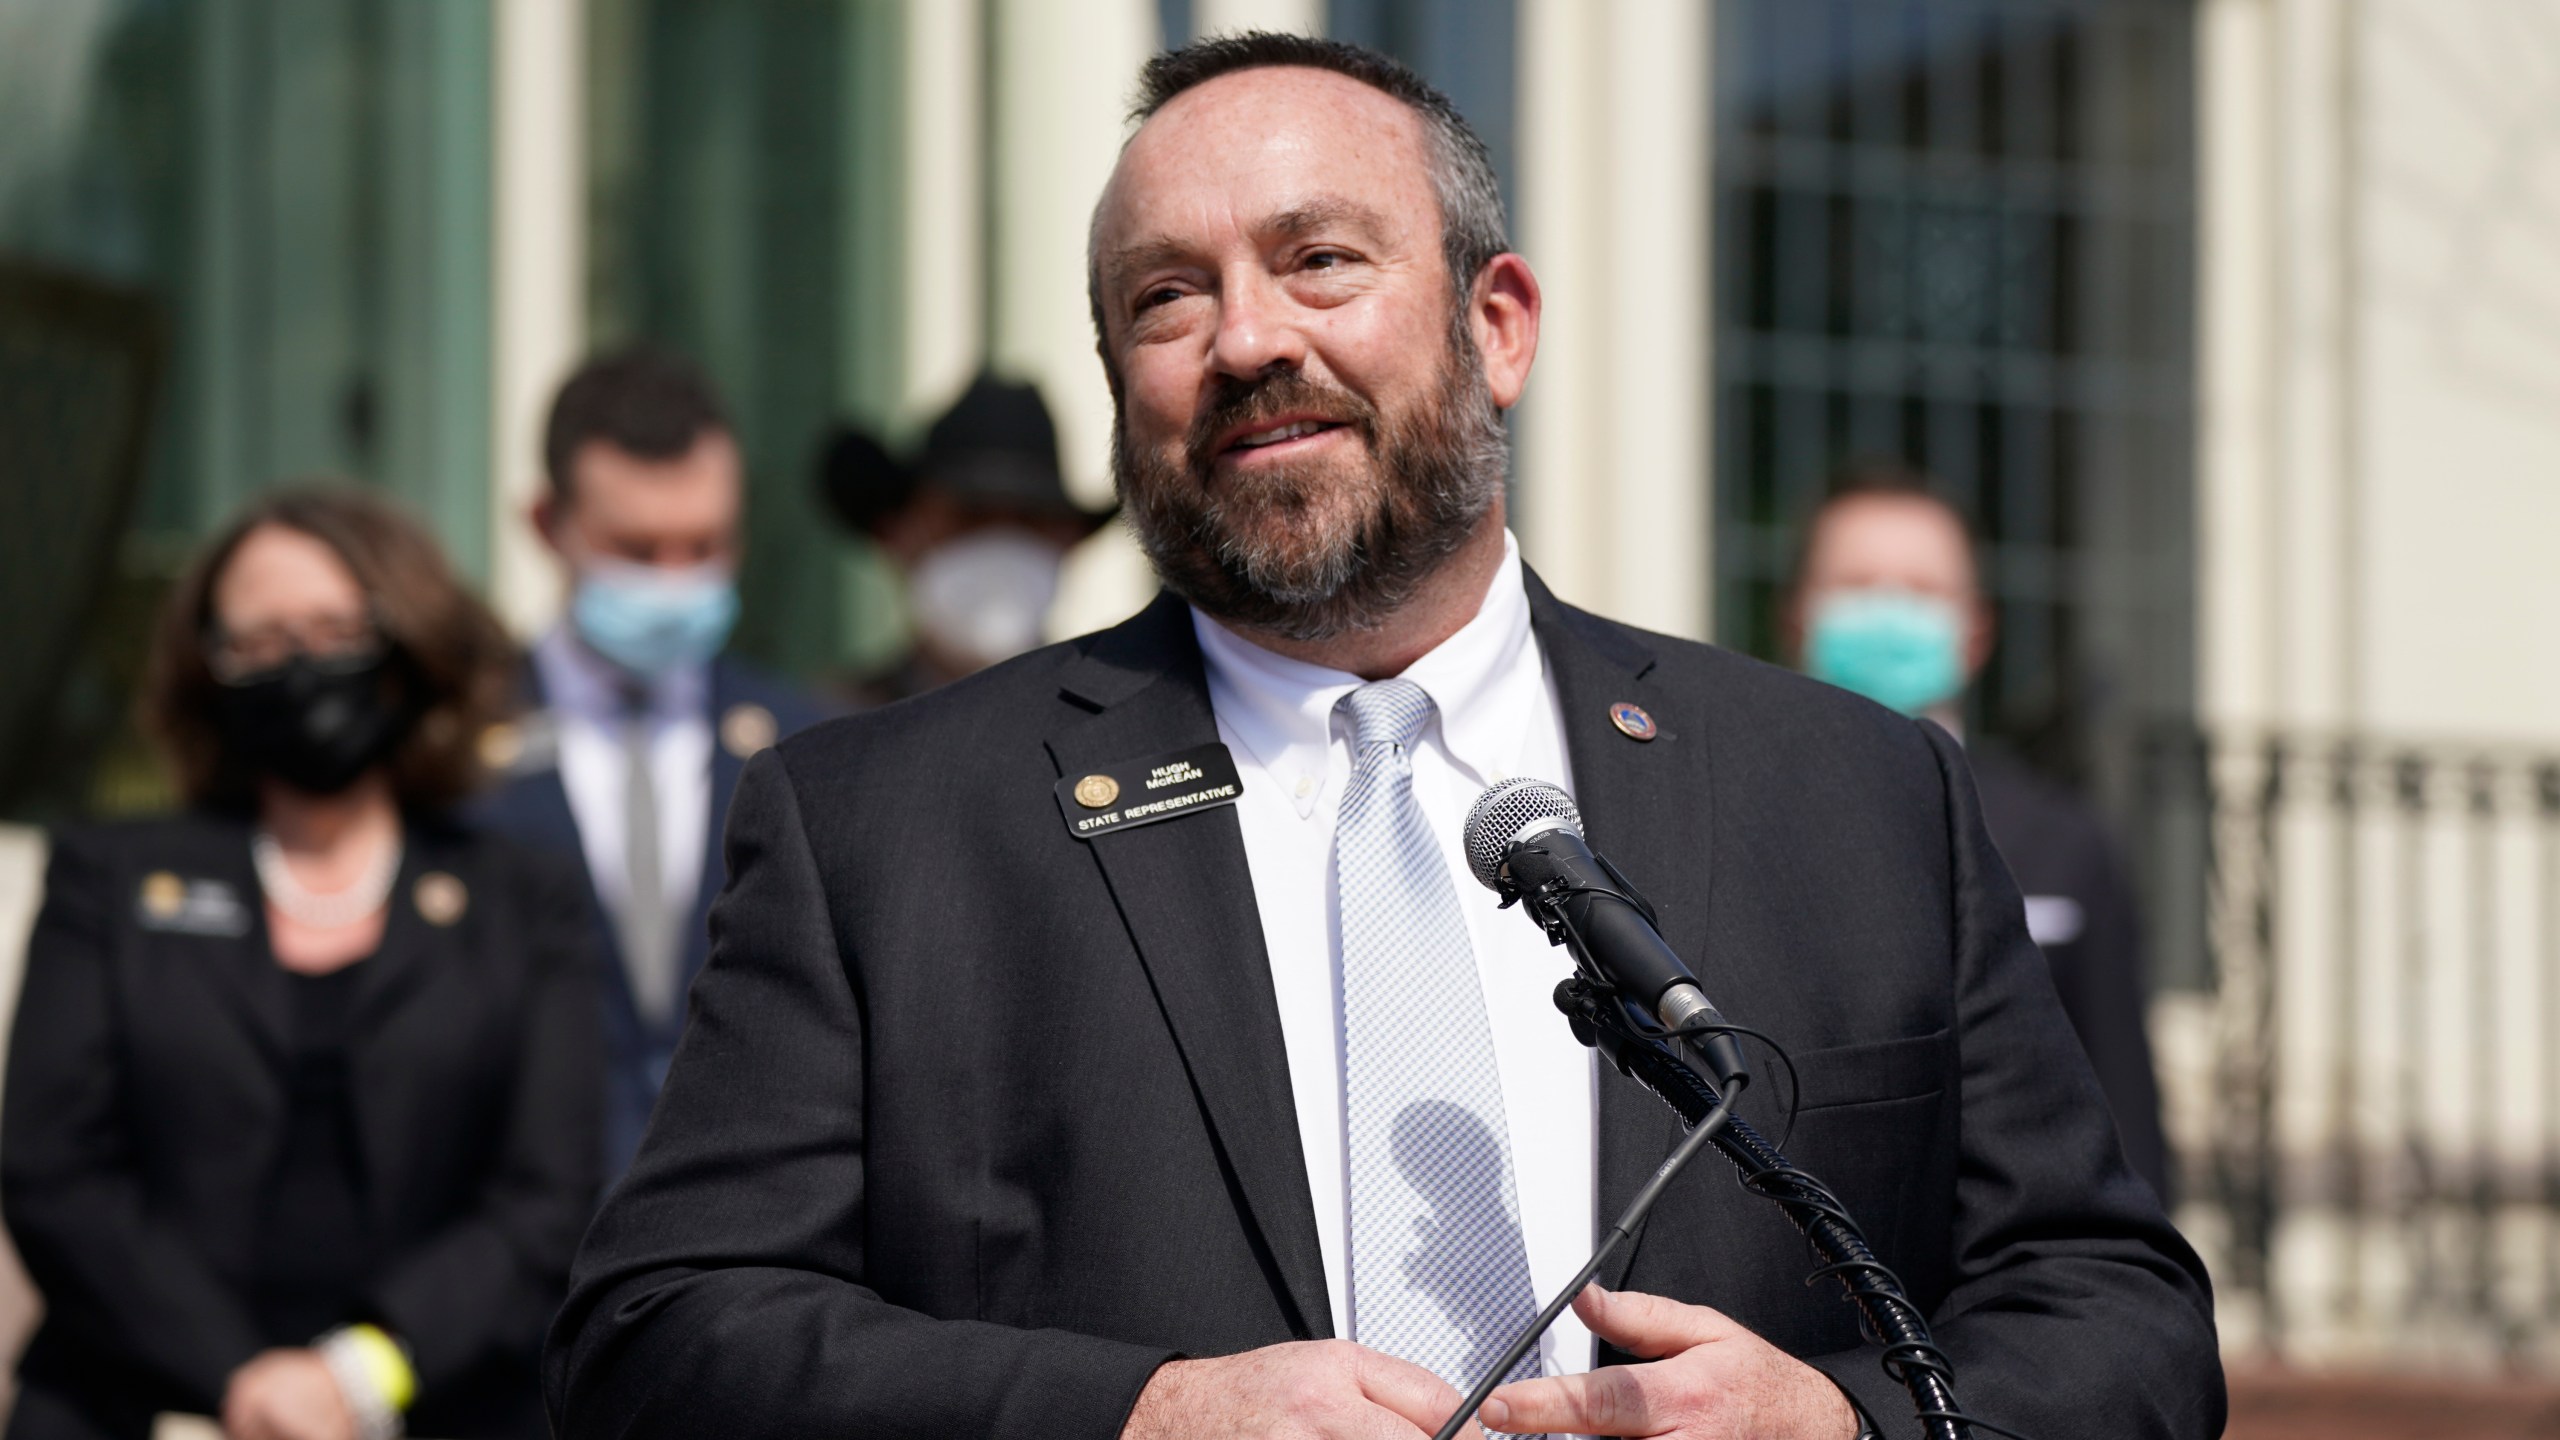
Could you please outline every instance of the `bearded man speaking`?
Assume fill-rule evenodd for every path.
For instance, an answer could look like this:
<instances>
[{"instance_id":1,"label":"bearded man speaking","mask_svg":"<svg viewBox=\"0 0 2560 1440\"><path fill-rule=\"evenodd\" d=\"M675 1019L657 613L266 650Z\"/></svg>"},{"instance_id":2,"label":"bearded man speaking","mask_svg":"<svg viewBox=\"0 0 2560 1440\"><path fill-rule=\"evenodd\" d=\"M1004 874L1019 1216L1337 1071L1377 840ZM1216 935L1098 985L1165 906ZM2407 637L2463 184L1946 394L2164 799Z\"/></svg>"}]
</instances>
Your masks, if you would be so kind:
<instances>
[{"instance_id":1,"label":"bearded man speaking","mask_svg":"<svg viewBox=\"0 0 2560 1440\"><path fill-rule=\"evenodd\" d=\"M1415 1437L1430 1435L1679 1138L1672 1112L1578 1045L1548 997L1570 962L1467 876L1460 825L1480 788L1521 775L1568 786L1596 843L1659 905L1663 933L1729 1012L1782 1040L1802 1077L1791 1153L1841 1196L1931 1319L1972 1413L2042 1439L2218 1435L2224 1398L2202 1268L2129 1170L1948 736L1836 689L1571 609L1523 567L1505 524L1502 413L1522 395L1539 335L1539 285L1508 244L1485 150L1443 98L1386 58L1323 40L1251 34L1156 58L1089 239L1098 346L1116 403L1119 494L1166 588L1140 616L905 703L805 732L752 761L733 801L712 955L645 1145L588 1238L548 1362L562 1436ZM1698 1166L1484 1410L1503 1432L1821 1440L1910 1432L1911 1405L1775 1208Z\"/></svg>"}]
</instances>

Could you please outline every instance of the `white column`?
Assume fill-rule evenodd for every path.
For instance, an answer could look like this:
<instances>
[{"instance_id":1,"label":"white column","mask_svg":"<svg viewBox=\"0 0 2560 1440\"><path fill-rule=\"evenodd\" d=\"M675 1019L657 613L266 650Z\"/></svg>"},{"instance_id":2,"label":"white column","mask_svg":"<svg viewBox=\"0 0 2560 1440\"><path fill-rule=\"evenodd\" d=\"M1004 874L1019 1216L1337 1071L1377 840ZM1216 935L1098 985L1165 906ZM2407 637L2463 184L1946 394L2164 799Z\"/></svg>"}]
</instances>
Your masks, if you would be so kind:
<instances>
[{"instance_id":1,"label":"white column","mask_svg":"<svg viewBox=\"0 0 2560 1440\"><path fill-rule=\"evenodd\" d=\"M1324 0L1195 0L1194 28L1200 36L1256 30L1319 35L1324 32Z\"/></svg>"},{"instance_id":2,"label":"white column","mask_svg":"<svg viewBox=\"0 0 2560 1440\"><path fill-rule=\"evenodd\" d=\"M1607 155L1614 160L1604 255L1608 288L1603 302L1613 327L1606 407L1616 500L1608 531L1612 613L1638 625L1697 639L1709 634L1711 493L1710 246L1710 7L1687 0L1616 0L1608 19L1613 82L1605 86Z\"/></svg>"},{"instance_id":3,"label":"white column","mask_svg":"<svg viewBox=\"0 0 2560 1440\"><path fill-rule=\"evenodd\" d=\"M1607 566L1598 559L1597 511L1612 499L1607 460L1596 410L1604 389L1607 336L1594 217L1606 182L1587 159L1600 149L1594 126L1601 27L1587 23L1576 0L1524 0L1519 9L1518 193L1512 240L1540 278L1543 297L1540 349L1517 418L1514 524L1529 562L1567 599L1606 610Z\"/></svg>"},{"instance_id":4,"label":"white column","mask_svg":"<svg viewBox=\"0 0 2560 1440\"><path fill-rule=\"evenodd\" d=\"M1709 96L1711 29L1707 8L1680 0L1521 0L1520 200L1516 240L1541 279L1546 304L1541 353L1521 410L1517 522L1530 560L1565 598L1631 623L1690 637L1708 634L1710 542Z\"/></svg>"},{"instance_id":5,"label":"white column","mask_svg":"<svg viewBox=\"0 0 2560 1440\"><path fill-rule=\"evenodd\" d=\"M992 360L999 370L1039 385L1057 420L1067 482L1081 502L1098 505L1109 500L1108 447L1112 410L1095 347L1086 289L1085 246L1090 217L1126 136L1125 114L1139 67L1158 47L1157 17L1152 0L1097 0L1071 6L1044 0L994 0L996 50L991 233L993 268ZM1146 603L1154 583L1134 544L1115 525L1077 554L1050 619L1053 632L1070 633L1114 622Z\"/></svg>"},{"instance_id":6,"label":"white column","mask_svg":"<svg viewBox=\"0 0 2560 1440\"><path fill-rule=\"evenodd\" d=\"M902 419L923 424L960 390L982 362L985 338L986 239L982 201L985 179L983 37L978 6L939 0L910 0L905 9L906 125L904 168L904 287Z\"/></svg>"},{"instance_id":7,"label":"white column","mask_svg":"<svg viewBox=\"0 0 2560 1440\"><path fill-rule=\"evenodd\" d=\"M519 635L531 635L548 623L560 603L556 575L524 515L541 486L540 431L552 391L579 358L584 345L586 202L583 121L583 9L578 0L503 0L495 6L495 188L492 305L491 599L499 614Z\"/></svg>"},{"instance_id":8,"label":"white column","mask_svg":"<svg viewBox=\"0 0 2560 1440\"><path fill-rule=\"evenodd\" d=\"M2277 97L2269 89L2277 56L2274 8L2265 0L2210 0L2198 11L2198 435L2197 492L2199 711L2209 725L2272 721L2283 710L2276 678L2283 641L2274 628L2284 611L2277 476L2282 451L2276 417L2281 375L2281 305L2275 242L2279 217Z\"/></svg>"},{"instance_id":9,"label":"white column","mask_svg":"<svg viewBox=\"0 0 2560 1440\"><path fill-rule=\"evenodd\" d=\"M1111 410L1094 345L1086 291L1085 244L1089 220L1126 133L1124 118L1138 68L1156 46L1155 12L1149 0L1100 0L1068 7L1045 0L995 0L996 88L991 241L994 248L993 345L997 365L1041 387L1058 419L1069 482L1082 499L1107 497L1107 447Z\"/></svg>"}]
</instances>

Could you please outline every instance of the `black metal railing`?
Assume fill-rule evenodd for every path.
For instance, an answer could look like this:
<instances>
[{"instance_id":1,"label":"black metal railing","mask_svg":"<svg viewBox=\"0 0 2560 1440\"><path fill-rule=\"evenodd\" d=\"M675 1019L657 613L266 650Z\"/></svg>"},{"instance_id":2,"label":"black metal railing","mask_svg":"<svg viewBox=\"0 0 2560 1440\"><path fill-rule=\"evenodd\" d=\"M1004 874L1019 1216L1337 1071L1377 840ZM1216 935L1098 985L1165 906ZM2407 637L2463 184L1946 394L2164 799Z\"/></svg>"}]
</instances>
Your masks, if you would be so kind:
<instances>
[{"instance_id":1,"label":"black metal railing","mask_svg":"<svg viewBox=\"0 0 2560 1440\"><path fill-rule=\"evenodd\" d=\"M2144 845L2155 909L2174 917L2163 943L2200 950L2207 997L2185 1011L2208 1035L2167 1053L2198 1073L2166 1075L2190 1227L2214 1259L2226 1309L2278 1355L2379 1335L2515 1361L2560 1338L2560 756L2505 747L2347 735L2198 733L2160 735L2144 748Z\"/></svg>"}]
</instances>

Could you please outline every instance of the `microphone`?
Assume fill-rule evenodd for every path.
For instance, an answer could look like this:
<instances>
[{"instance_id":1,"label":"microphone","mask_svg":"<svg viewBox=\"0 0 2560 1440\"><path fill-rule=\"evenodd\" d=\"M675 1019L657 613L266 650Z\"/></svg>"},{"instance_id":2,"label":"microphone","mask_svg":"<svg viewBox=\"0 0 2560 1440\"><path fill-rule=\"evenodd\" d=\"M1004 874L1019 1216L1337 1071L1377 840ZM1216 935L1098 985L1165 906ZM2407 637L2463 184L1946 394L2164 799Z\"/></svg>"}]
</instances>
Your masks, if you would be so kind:
<instances>
[{"instance_id":1,"label":"microphone","mask_svg":"<svg viewBox=\"0 0 2560 1440\"><path fill-rule=\"evenodd\" d=\"M1558 785L1531 778L1514 778L1489 787L1473 805L1464 828L1464 846L1472 874L1508 904L1519 902L1555 943L1566 945L1579 963L1671 1030L1728 1023L1704 994L1693 973L1661 937L1650 908L1621 873L1586 843L1577 806ZM1749 1073L1737 1037L1713 1031L1686 1036L1689 1046L1726 1088Z\"/></svg>"}]
</instances>

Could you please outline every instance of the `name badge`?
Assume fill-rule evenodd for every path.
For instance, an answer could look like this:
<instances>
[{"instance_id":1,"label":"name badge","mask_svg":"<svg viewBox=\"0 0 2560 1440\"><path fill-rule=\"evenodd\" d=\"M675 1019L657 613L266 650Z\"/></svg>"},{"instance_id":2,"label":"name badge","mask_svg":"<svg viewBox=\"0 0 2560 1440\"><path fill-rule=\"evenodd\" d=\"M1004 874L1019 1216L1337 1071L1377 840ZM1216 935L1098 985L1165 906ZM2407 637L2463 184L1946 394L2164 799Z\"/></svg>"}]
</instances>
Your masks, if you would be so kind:
<instances>
[{"instance_id":1,"label":"name badge","mask_svg":"<svg viewBox=\"0 0 2560 1440\"><path fill-rule=\"evenodd\" d=\"M1070 833L1082 839L1234 804L1241 791L1239 772L1226 745L1213 743L1191 749L1112 765L1058 780L1054 792Z\"/></svg>"},{"instance_id":2,"label":"name badge","mask_svg":"<svg viewBox=\"0 0 2560 1440\"><path fill-rule=\"evenodd\" d=\"M142 928L155 931L232 939L247 934L251 924L250 910L232 886L218 880L204 879L187 880L169 871L156 871L144 878L137 897L136 918Z\"/></svg>"}]
</instances>

